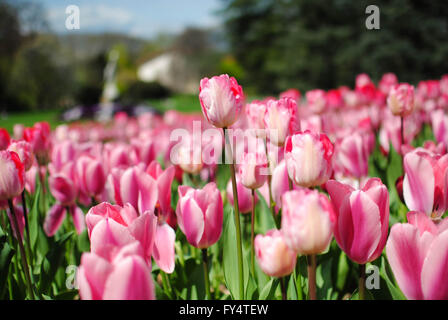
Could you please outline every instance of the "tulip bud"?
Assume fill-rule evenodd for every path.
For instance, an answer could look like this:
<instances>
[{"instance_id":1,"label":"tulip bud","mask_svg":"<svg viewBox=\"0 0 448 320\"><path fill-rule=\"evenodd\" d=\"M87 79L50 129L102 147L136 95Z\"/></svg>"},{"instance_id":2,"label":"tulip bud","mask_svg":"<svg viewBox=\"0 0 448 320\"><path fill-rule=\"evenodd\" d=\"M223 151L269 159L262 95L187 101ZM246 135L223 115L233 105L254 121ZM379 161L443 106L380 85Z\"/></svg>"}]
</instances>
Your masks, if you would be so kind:
<instances>
[{"instance_id":1,"label":"tulip bud","mask_svg":"<svg viewBox=\"0 0 448 320\"><path fill-rule=\"evenodd\" d=\"M194 189L188 186L179 186L179 199L176 211L179 227L186 236L189 243L198 248L207 248L218 241L222 233L223 215L223 205L220 192L217 188L214 182L208 184L202 189Z\"/></svg>"},{"instance_id":2,"label":"tulip bud","mask_svg":"<svg viewBox=\"0 0 448 320\"><path fill-rule=\"evenodd\" d=\"M210 79L208 78L204 78L200 81L199 94L199 98L203 113L207 120L216 127L221 128L228 127L235 123L244 104L244 99L242 87L237 83L236 79L225 74L226 75L215 76Z\"/></svg>"},{"instance_id":3,"label":"tulip bud","mask_svg":"<svg viewBox=\"0 0 448 320\"><path fill-rule=\"evenodd\" d=\"M29 170L33 164L34 160L34 154L33 156L31 145L27 142L23 140L20 141L12 140L8 148L9 151L13 151L17 153L24 166L25 171Z\"/></svg>"},{"instance_id":4,"label":"tulip bud","mask_svg":"<svg viewBox=\"0 0 448 320\"><path fill-rule=\"evenodd\" d=\"M264 235L257 235L254 240L255 253L259 265L265 274L272 277L282 277L291 274L294 270L296 264L297 256L295 252L286 245L283 234L278 230L274 229L269 231Z\"/></svg>"},{"instance_id":5,"label":"tulip bud","mask_svg":"<svg viewBox=\"0 0 448 320\"><path fill-rule=\"evenodd\" d=\"M316 254L324 252L330 244L333 233L334 215L333 206L327 197L316 190L301 189L303 190L295 190L286 192L282 198L282 230L286 243L298 254Z\"/></svg>"},{"instance_id":6,"label":"tulip bud","mask_svg":"<svg viewBox=\"0 0 448 320\"><path fill-rule=\"evenodd\" d=\"M394 115L404 117L409 115L413 112L414 108L414 86L410 85L406 83L402 83L397 85L396 85L390 90L389 95L387 99L387 104L391 111Z\"/></svg>"},{"instance_id":7,"label":"tulip bud","mask_svg":"<svg viewBox=\"0 0 448 320\"><path fill-rule=\"evenodd\" d=\"M300 124L297 115L297 104L292 98L284 98L277 100L271 99L267 101L267 106L264 119L265 127L268 130L267 135L270 142L275 145L279 146L283 146L287 136L300 129Z\"/></svg>"},{"instance_id":8,"label":"tulip bud","mask_svg":"<svg viewBox=\"0 0 448 320\"><path fill-rule=\"evenodd\" d=\"M304 187L309 187L322 185L330 178L332 171L332 167L333 145L325 134L313 133L309 131L297 133L287 138L285 148L285 159L289 177L295 184Z\"/></svg>"},{"instance_id":9,"label":"tulip bud","mask_svg":"<svg viewBox=\"0 0 448 320\"><path fill-rule=\"evenodd\" d=\"M268 169L268 164L267 159L265 154L261 153L245 153L239 168L239 172L241 179L241 183L246 187L252 189L257 189L261 187L265 183L267 179Z\"/></svg>"},{"instance_id":10,"label":"tulip bud","mask_svg":"<svg viewBox=\"0 0 448 320\"><path fill-rule=\"evenodd\" d=\"M22 192L24 188L25 182L25 172L23 164L20 159L16 152L10 151L5 150L0 152L0 201L3 200L13 199L14 197L19 196Z\"/></svg>"}]
</instances>

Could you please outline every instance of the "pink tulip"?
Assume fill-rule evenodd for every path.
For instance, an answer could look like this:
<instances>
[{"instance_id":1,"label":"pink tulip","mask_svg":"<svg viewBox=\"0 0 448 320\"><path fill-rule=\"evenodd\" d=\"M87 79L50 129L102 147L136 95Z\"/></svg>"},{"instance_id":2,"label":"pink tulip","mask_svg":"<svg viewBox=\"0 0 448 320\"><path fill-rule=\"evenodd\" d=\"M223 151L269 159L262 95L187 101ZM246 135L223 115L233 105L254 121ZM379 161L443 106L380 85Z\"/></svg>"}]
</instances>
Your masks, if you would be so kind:
<instances>
[{"instance_id":1,"label":"pink tulip","mask_svg":"<svg viewBox=\"0 0 448 320\"><path fill-rule=\"evenodd\" d=\"M301 98L301 94L299 90L292 88L280 93L279 97L282 98L290 98L294 100L295 100L298 104Z\"/></svg>"},{"instance_id":2,"label":"pink tulip","mask_svg":"<svg viewBox=\"0 0 448 320\"><path fill-rule=\"evenodd\" d=\"M189 243L198 248L207 248L218 241L222 233L223 215L223 205L220 192L217 188L215 183L211 182L206 185L203 189L194 189L188 186L178 186L179 199L176 211L179 227L186 236Z\"/></svg>"},{"instance_id":3,"label":"pink tulip","mask_svg":"<svg viewBox=\"0 0 448 320\"><path fill-rule=\"evenodd\" d=\"M154 245L153 256L157 264L164 272L169 273L173 273L175 266L175 232L171 226L167 223L162 223L157 226Z\"/></svg>"},{"instance_id":4,"label":"pink tulip","mask_svg":"<svg viewBox=\"0 0 448 320\"><path fill-rule=\"evenodd\" d=\"M241 179L239 175L236 175L237 192L238 198L239 212L243 214L251 212L252 208L252 194L251 189L247 188L241 183ZM233 193L232 182L230 178L229 180L226 189L227 198L232 206L234 204ZM257 194L255 194L255 201L257 201Z\"/></svg>"},{"instance_id":5,"label":"pink tulip","mask_svg":"<svg viewBox=\"0 0 448 320\"><path fill-rule=\"evenodd\" d=\"M266 133L270 142L271 143L278 146L283 146L287 136L300 129L300 123L297 116L297 103L293 100L289 98L283 98L278 100L272 100L267 101L266 111L264 119L265 128L268 130Z\"/></svg>"},{"instance_id":6,"label":"pink tulip","mask_svg":"<svg viewBox=\"0 0 448 320\"><path fill-rule=\"evenodd\" d=\"M289 191L289 183L288 174L286 166L286 162L283 160L276 166L272 173L271 186L272 196L276 205L275 208L277 213L282 206L282 197L285 192ZM302 189L299 186L293 185L293 189ZM269 195L267 198L269 203Z\"/></svg>"},{"instance_id":7,"label":"pink tulip","mask_svg":"<svg viewBox=\"0 0 448 320\"><path fill-rule=\"evenodd\" d=\"M75 145L72 141L68 140L63 141L55 144L52 150L51 157L51 164L55 169L59 171L67 162L75 161L77 157L77 151Z\"/></svg>"},{"instance_id":8,"label":"pink tulip","mask_svg":"<svg viewBox=\"0 0 448 320\"><path fill-rule=\"evenodd\" d=\"M59 203L57 203L51 207L46 216L44 222L43 228L45 233L48 237L52 237L58 230L62 224L66 216L67 210L71 216L76 230L79 235L85 230L85 225L84 214L81 209L74 204L69 206L65 206Z\"/></svg>"},{"instance_id":9,"label":"pink tulip","mask_svg":"<svg viewBox=\"0 0 448 320\"><path fill-rule=\"evenodd\" d=\"M145 139L135 138L131 140L131 144L135 150L138 162L145 163L143 164L148 165L153 161L154 161L156 157L155 143L153 140Z\"/></svg>"},{"instance_id":10,"label":"pink tulip","mask_svg":"<svg viewBox=\"0 0 448 320\"><path fill-rule=\"evenodd\" d=\"M408 223L399 223L392 226L389 238L386 247L386 252L389 263L399 286L408 299L448 300L448 285L446 281L448 274L448 221L446 218L436 225L425 213L419 212L408 212Z\"/></svg>"},{"instance_id":11,"label":"pink tulip","mask_svg":"<svg viewBox=\"0 0 448 320\"><path fill-rule=\"evenodd\" d=\"M115 206L108 203L102 203L91 208L86 216L86 222L91 241L92 252L95 251L102 252L107 250L111 243L115 246L125 245L132 240L139 241L144 251L144 256L147 261L150 261L153 250L156 229L157 223L157 219L152 212L146 212L138 216L132 205L126 205L125 207ZM95 230L100 226L99 230Z\"/></svg>"},{"instance_id":12,"label":"pink tulip","mask_svg":"<svg viewBox=\"0 0 448 320\"><path fill-rule=\"evenodd\" d=\"M445 211L448 204L447 198L448 192L448 176L447 172L448 164L448 155L436 155L425 149L418 148L405 155L403 162L405 174L403 182L403 196L407 207L411 210L424 212L434 218L440 217Z\"/></svg>"},{"instance_id":13,"label":"pink tulip","mask_svg":"<svg viewBox=\"0 0 448 320\"><path fill-rule=\"evenodd\" d=\"M131 167L124 171L124 172L120 179L120 197L123 203L123 204L130 203L138 212L142 213L146 211L154 212L155 206L158 199L158 189L156 181L139 167Z\"/></svg>"},{"instance_id":14,"label":"pink tulip","mask_svg":"<svg viewBox=\"0 0 448 320\"><path fill-rule=\"evenodd\" d=\"M256 130L256 135L259 137L265 137L265 130L264 118L266 111L266 104L260 101L255 100L245 106L245 110L248 122L249 128Z\"/></svg>"},{"instance_id":15,"label":"pink tulip","mask_svg":"<svg viewBox=\"0 0 448 320\"><path fill-rule=\"evenodd\" d=\"M25 172L29 170L33 164L34 160L34 154L33 156L31 145L27 142L23 140L20 141L12 140L8 148L9 151L12 151L17 153L21 161L24 165Z\"/></svg>"},{"instance_id":16,"label":"pink tulip","mask_svg":"<svg viewBox=\"0 0 448 320\"><path fill-rule=\"evenodd\" d=\"M85 194L90 197L94 197L102 193L104 189L106 180L106 176L105 171L102 164L102 160L87 156L81 156L76 163L76 171L78 183L80 190Z\"/></svg>"},{"instance_id":17,"label":"pink tulip","mask_svg":"<svg viewBox=\"0 0 448 320\"><path fill-rule=\"evenodd\" d=\"M31 144L32 148L37 160L40 165L46 165L49 160L50 151L51 147L50 126L47 122L39 122L34 124L33 128L26 128L24 131L24 139Z\"/></svg>"},{"instance_id":18,"label":"pink tulip","mask_svg":"<svg viewBox=\"0 0 448 320\"><path fill-rule=\"evenodd\" d=\"M74 204L77 196L77 191L76 187L74 183L70 178L63 174L57 174L55 175L51 175L48 180L49 184L50 191L55 199L62 205L66 206Z\"/></svg>"},{"instance_id":19,"label":"pink tulip","mask_svg":"<svg viewBox=\"0 0 448 320\"><path fill-rule=\"evenodd\" d=\"M379 88L383 94L388 95L390 91L398 82L397 76L393 73L386 73L385 75L384 73L379 83Z\"/></svg>"},{"instance_id":20,"label":"pink tulip","mask_svg":"<svg viewBox=\"0 0 448 320\"><path fill-rule=\"evenodd\" d=\"M111 260L94 253L84 253L81 258L81 264L77 272L77 279L81 299L86 300L150 300L155 299L155 291L151 273L151 268L145 262L141 255L142 250L137 241L129 244L121 248Z\"/></svg>"},{"instance_id":21,"label":"pink tulip","mask_svg":"<svg viewBox=\"0 0 448 320\"><path fill-rule=\"evenodd\" d=\"M401 83L394 86L390 91L387 99L387 103L389 108L394 115L403 117L409 115L413 112L414 108L414 87L406 83Z\"/></svg>"},{"instance_id":22,"label":"pink tulip","mask_svg":"<svg viewBox=\"0 0 448 320\"><path fill-rule=\"evenodd\" d=\"M379 257L386 243L389 221L389 195L386 186L377 178L372 178L367 181L362 189L356 190L350 186L331 179L326 183L326 187L335 208L336 217L334 231L335 238L338 244L350 259L359 264L364 264L372 261Z\"/></svg>"},{"instance_id":23,"label":"pink tulip","mask_svg":"<svg viewBox=\"0 0 448 320\"><path fill-rule=\"evenodd\" d=\"M36 189L36 179L38 171L38 167L37 165L33 165L29 170L25 172L25 188L30 194L34 194Z\"/></svg>"},{"instance_id":24,"label":"pink tulip","mask_svg":"<svg viewBox=\"0 0 448 320\"><path fill-rule=\"evenodd\" d=\"M0 152L1 150L5 150L7 149L10 142L10 136L7 130L3 128L0 128Z\"/></svg>"},{"instance_id":25,"label":"pink tulip","mask_svg":"<svg viewBox=\"0 0 448 320\"><path fill-rule=\"evenodd\" d=\"M326 94L324 90L319 89L316 89L306 92L307 107L314 113L319 114L325 111L327 105Z\"/></svg>"},{"instance_id":26,"label":"pink tulip","mask_svg":"<svg viewBox=\"0 0 448 320\"><path fill-rule=\"evenodd\" d=\"M110 247L114 248L126 245L133 240L137 240L141 245L143 249L143 256L148 263L151 261L151 256L153 256L157 264L164 272L171 273L174 271L175 261L174 246L175 240L175 232L168 224L161 222L157 222L157 217L151 212L147 211L139 215L132 205L128 204L123 207L118 206L107 203L102 203L91 208L86 216L86 222L91 241L92 252L104 252L106 254ZM99 224L99 230L95 230Z\"/></svg>"},{"instance_id":27,"label":"pink tulip","mask_svg":"<svg viewBox=\"0 0 448 320\"><path fill-rule=\"evenodd\" d=\"M332 204L327 197L316 190L301 189L286 192L282 198L282 230L286 244L298 254L316 254L324 252L328 247L331 241L333 233L334 216L335 216Z\"/></svg>"},{"instance_id":28,"label":"pink tulip","mask_svg":"<svg viewBox=\"0 0 448 320\"><path fill-rule=\"evenodd\" d=\"M335 150L336 156L336 160L341 167L346 175L350 175L357 178L367 176L368 172L368 163L369 157L372 151L371 145L373 145L375 137L372 132L364 133L356 131L345 136L336 146Z\"/></svg>"},{"instance_id":29,"label":"pink tulip","mask_svg":"<svg viewBox=\"0 0 448 320\"><path fill-rule=\"evenodd\" d=\"M21 162L18 154L12 151L2 150L4 151L0 151L0 201L3 200L13 199L14 197L19 196L22 192L24 188L25 182L25 172L23 163Z\"/></svg>"},{"instance_id":30,"label":"pink tulip","mask_svg":"<svg viewBox=\"0 0 448 320\"><path fill-rule=\"evenodd\" d=\"M172 151L174 157L176 157L175 163L179 165L182 170L188 173L193 174L198 174L202 169L204 165L203 162L201 145L202 147L202 141L195 141L193 135L185 136L180 145L176 146L176 151Z\"/></svg>"},{"instance_id":31,"label":"pink tulip","mask_svg":"<svg viewBox=\"0 0 448 320\"><path fill-rule=\"evenodd\" d=\"M261 187L266 182L268 173L268 164L266 156L264 153L245 153L243 157L242 161L239 167L239 172L241 179L241 183L246 187L252 189L257 189Z\"/></svg>"},{"instance_id":32,"label":"pink tulip","mask_svg":"<svg viewBox=\"0 0 448 320\"><path fill-rule=\"evenodd\" d=\"M234 77L230 77L226 74L218 76L215 76L210 79L208 78L204 78L200 81L199 94L199 98L203 113L207 120L214 126L220 128L228 127L235 123L244 105L244 97L242 87L239 85Z\"/></svg>"},{"instance_id":33,"label":"pink tulip","mask_svg":"<svg viewBox=\"0 0 448 320\"><path fill-rule=\"evenodd\" d=\"M282 277L291 274L295 268L297 257L296 253L287 246L283 235L279 230L273 229L267 232L266 235L256 235L254 242L255 252L258 263L263 272L269 276L274 277Z\"/></svg>"},{"instance_id":34,"label":"pink tulip","mask_svg":"<svg viewBox=\"0 0 448 320\"><path fill-rule=\"evenodd\" d=\"M151 162L146 171L156 182L158 190L158 198L156 206L156 210L158 209L160 214L159 218L164 217L165 221L171 213L172 215L171 200L171 188L175 173L175 169L173 165L162 171L161 165L156 161Z\"/></svg>"},{"instance_id":35,"label":"pink tulip","mask_svg":"<svg viewBox=\"0 0 448 320\"><path fill-rule=\"evenodd\" d=\"M323 184L330 178L332 171L332 167L333 145L325 134L313 133L309 131L299 132L287 138L285 148L285 156L286 164L289 176L293 182L297 185L304 187L318 186Z\"/></svg>"},{"instance_id":36,"label":"pink tulip","mask_svg":"<svg viewBox=\"0 0 448 320\"><path fill-rule=\"evenodd\" d=\"M13 129L13 135L14 139L19 140L23 139L24 135L25 126L23 124L17 123L18 124L14 124Z\"/></svg>"},{"instance_id":37,"label":"pink tulip","mask_svg":"<svg viewBox=\"0 0 448 320\"><path fill-rule=\"evenodd\" d=\"M448 116L446 115L445 115L444 111L439 109L434 111L430 113L431 118L431 122L434 135L435 138L437 142L441 142L448 143Z\"/></svg>"}]
</instances>

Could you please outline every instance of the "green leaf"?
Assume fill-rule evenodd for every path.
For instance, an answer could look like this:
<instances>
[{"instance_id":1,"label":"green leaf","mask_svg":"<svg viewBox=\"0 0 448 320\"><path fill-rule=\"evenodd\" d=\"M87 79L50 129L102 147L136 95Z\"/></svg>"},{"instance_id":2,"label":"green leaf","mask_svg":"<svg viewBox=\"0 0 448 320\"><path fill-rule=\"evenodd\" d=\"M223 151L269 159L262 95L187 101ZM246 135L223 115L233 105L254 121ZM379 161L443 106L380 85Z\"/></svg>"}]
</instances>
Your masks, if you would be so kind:
<instances>
[{"instance_id":1,"label":"green leaf","mask_svg":"<svg viewBox=\"0 0 448 320\"><path fill-rule=\"evenodd\" d=\"M29 222L30 236L31 248L34 250L35 249L39 233L39 200L41 196L41 184L39 183L38 182L36 191L34 196L34 200L32 205L28 214Z\"/></svg>"},{"instance_id":2,"label":"green leaf","mask_svg":"<svg viewBox=\"0 0 448 320\"><path fill-rule=\"evenodd\" d=\"M7 289L7 283L10 266L13 257L16 251L11 247L7 241L7 237L4 233L0 227L0 288L2 295L6 293Z\"/></svg>"},{"instance_id":3,"label":"green leaf","mask_svg":"<svg viewBox=\"0 0 448 320\"><path fill-rule=\"evenodd\" d=\"M238 264L237 253L236 232L235 228L234 219L233 209L227 204L224 209L224 226L223 233L220 240L223 244L223 268L225 281L226 285L230 292L233 299L239 299L243 298L239 296L239 285Z\"/></svg>"},{"instance_id":4,"label":"green leaf","mask_svg":"<svg viewBox=\"0 0 448 320\"><path fill-rule=\"evenodd\" d=\"M269 207L261 193L257 189L258 202L256 207L255 218L255 232L258 234L265 234L268 230L276 228L276 224L272 215L271 209Z\"/></svg>"},{"instance_id":5,"label":"green leaf","mask_svg":"<svg viewBox=\"0 0 448 320\"><path fill-rule=\"evenodd\" d=\"M259 298L259 300L273 300L275 296L275 292L279 284L279 280L275 278L272 278L264 287L261 291Z\"/></svg>"},{"instance_id":6,"label":"green leaf","mask_svg":"<svg viewBox=\"0 0 448 320\"><path fill-rule=\"evenodd\" d=\"M41 268L41 277L39 282L40 284L39 288L41 293L48 293L51 284L55 278L64 256L66 248L65 243L73 236L74 232L72 231L64 234L56 241L50 238L50 249L43 261Z\"/></svg>"},{"instance_id":7,"label":"green leaf","mask_svg":"<svg viewBox=\"0 0 448 320\"><path fill-rule=\"evenodd\" d=\"M406 300L406 298L399 288L395 286L389 277L386 268L386 260L382 255L381 260L380 276L386 281L386 283L391 295L394 300Z\"/></svg>"}]
</instances>

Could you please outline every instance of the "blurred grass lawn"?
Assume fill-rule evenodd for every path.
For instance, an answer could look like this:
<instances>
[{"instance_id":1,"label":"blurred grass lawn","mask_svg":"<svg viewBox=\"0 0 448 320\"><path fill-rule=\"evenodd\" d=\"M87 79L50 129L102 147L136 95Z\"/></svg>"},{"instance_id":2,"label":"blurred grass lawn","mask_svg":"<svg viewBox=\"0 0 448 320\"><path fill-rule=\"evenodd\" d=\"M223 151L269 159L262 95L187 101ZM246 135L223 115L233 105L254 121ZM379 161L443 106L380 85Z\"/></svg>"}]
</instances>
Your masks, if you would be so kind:
<instances>
[{"instance_id":1,"label":"blurred grass lawn","mask_svg":"<svg viewBox=\"0 0 448 320\"><path fill-rule=\"evenodd\" d=\"M53 129L57 125L62 122L58 120L59 111L55 110L49 111L35 111L19 113L10 113L5 117L2 115L0 115L0 128L6 128L11 134L13 129L14 124L20 123L27 127L31 127L35 122L44 121L48 121Z\"/></svg>"}]
</instances>

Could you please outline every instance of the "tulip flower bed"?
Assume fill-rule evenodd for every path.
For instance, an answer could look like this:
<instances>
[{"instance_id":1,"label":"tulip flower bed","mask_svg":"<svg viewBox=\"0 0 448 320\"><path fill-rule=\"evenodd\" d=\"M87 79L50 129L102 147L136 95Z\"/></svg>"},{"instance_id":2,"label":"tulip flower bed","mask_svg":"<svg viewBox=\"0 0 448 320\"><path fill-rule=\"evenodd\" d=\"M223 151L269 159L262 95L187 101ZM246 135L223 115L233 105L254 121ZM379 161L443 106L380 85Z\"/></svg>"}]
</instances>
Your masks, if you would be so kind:
<instances>
[{"instance_id":1,"label":"tulip flower bed","mask_svg":"<svg viewBox=\"0 0 448 320\"><path fill-rule=\"evenodd\" d=\"M386 74L376 86L366 74L356 77L356 88L341 87L330 91L311 90L302 97L298 90L292 89L260 101L245 101L243 90L234 78L224 75L203 79L200 84L198 104L202 107L202 114L184 114L170 110L162 116L149 113L134 118L119 112L110 123L86 122L59 125L52 132L47 122L37 122L31 128L16 124L12 133L0 129L0 299L287 299L291 300L392 299L448 299L448 220L445 213L448 208L448 115L448 79L421 81L417 87L398 81L394 74Z\"/></svg>"}]
</instances>

